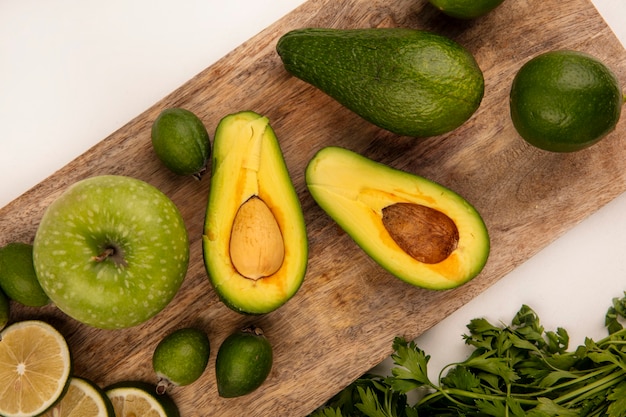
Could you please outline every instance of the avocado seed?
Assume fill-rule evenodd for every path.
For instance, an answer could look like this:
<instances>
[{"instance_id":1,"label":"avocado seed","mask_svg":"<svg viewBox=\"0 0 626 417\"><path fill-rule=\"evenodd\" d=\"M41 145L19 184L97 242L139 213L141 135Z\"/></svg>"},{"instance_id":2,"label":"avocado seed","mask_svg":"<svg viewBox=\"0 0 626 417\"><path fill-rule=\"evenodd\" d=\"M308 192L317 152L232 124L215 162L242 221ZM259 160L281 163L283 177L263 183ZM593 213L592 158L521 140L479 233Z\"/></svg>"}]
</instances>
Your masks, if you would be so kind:
<instances>
[{"instance_id":1,"label":"avocado seed","mask_svg":"<svg viewBox=\"0 0 626 417\"><path fill-rule=\"evenodd\" d=\"M456 249L459 238L459 233L455 223L445 214L432 208L412 203L396 203L383 209L382 223L394 241L408 254L415 259L424 263L433 264L443 261Z\"/></svg>"},{"instance_id":2,"label":"avocado seed","mask_svg":"<svg viewBox=\"0 0 626 417\"><path fill-rule=\"evenodd\" d=\"M254 195L240 206L234 219L230 239L230 256L232 264L239 273L247 278L255 280L272 275L280 269L284 259L285 251L283 238L278 224L272 212L262 199Z\"/></svg>"}]
</instances>

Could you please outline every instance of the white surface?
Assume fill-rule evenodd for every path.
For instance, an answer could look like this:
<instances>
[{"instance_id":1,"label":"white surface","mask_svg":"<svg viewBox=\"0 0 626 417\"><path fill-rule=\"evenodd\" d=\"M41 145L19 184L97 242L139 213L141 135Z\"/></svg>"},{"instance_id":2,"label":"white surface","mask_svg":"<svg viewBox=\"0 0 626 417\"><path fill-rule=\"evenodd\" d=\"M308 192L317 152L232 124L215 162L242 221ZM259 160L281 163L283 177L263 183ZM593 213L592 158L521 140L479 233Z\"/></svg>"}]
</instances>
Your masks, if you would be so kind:
<instances>
[{"instance_id":1,"label":"white surface","mask_svg":"<svg viewBox=\"0 0 626 417\"><path fill-rule=\"evenodd\" d=\"M3 0L0 5L0 207L5 205L104 138L232 49L296 7L305 0L232 0L224 3L204 0L182 0L175 3L168 0L109 0L105 2L66 0L51 2L35 0ZM582 342L585 336L598 338L604 335L603 317L613 297L621 296L626 287L626 257L622 254L626 232L626 196L622 196L585 221L471 302L419 338L417 343L431 355L432 373L436 373L441 365L464 357L466 352L461 337L469 320L477 316L508 322L524 302L535 309L548 329L564 326L570 332L572 347ZM595 4L621 40L626 45L626 2L622 0L594 0Z\"/></svg>"}]
</instances>

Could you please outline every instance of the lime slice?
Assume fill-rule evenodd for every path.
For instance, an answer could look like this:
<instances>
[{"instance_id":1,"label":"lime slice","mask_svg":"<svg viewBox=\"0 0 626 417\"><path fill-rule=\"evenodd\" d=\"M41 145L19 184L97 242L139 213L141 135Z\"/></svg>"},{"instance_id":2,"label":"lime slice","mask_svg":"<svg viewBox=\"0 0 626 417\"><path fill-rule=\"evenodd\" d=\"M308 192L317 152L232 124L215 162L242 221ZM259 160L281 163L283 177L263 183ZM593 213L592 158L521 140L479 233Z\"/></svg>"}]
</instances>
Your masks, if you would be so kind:
<instances>
[{"instance_id":1,"label":"lime slice","mask_svg":"<svg viewBox=\"0 0 626 417\"><path fill-rule=\"evenodd\" d=\"M44 322L36 320L29 320L15 323L4 329L0 334L0 415L7 417L23 417L37 415L45 411L55 403L65 391L70 377L71 367L70 352L65 338L52 326Z\"/></svg>"},{"instance_id":2,"label":"lime slice","mask_svg":"<svg viewBox=\"0 0 626 417\"><path fill-rule=\"evenodd\" d=\"M115 416L112 404L107 395L96 385L92 382L86 379L77 377L72 377L67 391L60 400L41 417L113 417Z\"/></svg>"},{"instance_id":3,"label":"lime slice","mask_svg":"<svg viewBox=\"0 0 626 417\"><path fill-rule=\"evenodd\" d=\"M116 417L180 417L179 410L171 398L166 395L156 395L156 387L150 384L137 381L125 381L106 388L105 392L110 399L113 405L114 411Z\"/></svg>"}]
</instances>

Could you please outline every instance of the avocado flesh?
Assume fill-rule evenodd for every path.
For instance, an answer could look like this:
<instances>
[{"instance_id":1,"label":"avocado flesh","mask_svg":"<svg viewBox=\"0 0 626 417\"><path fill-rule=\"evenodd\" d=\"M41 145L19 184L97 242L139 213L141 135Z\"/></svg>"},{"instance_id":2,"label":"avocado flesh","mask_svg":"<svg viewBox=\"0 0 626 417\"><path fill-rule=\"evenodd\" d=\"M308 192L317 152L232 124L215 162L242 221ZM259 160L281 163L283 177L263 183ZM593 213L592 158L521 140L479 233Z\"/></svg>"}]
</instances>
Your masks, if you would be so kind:
<instances>
[{"instance_id":1,"label":"avocado flesh","mask_svg":"<svg viewBox=\"0 0 626 417\"><path fill-rule=\"evenodd\" d=\"M374 260L394 276L415 286L438 290L454 288L468 281L480 273L488 258L490 243L486 226L478 212L464 199L456 193L427 179L376 162L346 149L337 147L325 147L312 158L306 170L306 182L311 194L320 207ZM440 212L453 221L459 236L453 249L443 260L433 263L420 262L400 247L385 227L383 220L383 210L398 203L409 203L427 207Z\"/></svg>"},{"instance_id":2,"label":"avocado flesh","mask_svg":"<svg viewBox=\"0 0 626 417\"><path fill-rule=\"evenodd\" d=\"M246 111L225 116L219 123L214 138L212 173L203 237L203 253L206 270L210 281L222 301L233 310L247 314L263 314L274 310L286 302L297 292L304 278L308 259L308 244L305 225L300 203L292 183L277 139L268 119L254 112ZM239 208L251 198L257 198L263 201L272 213L280 230L284 244L284 258L278 270L268 276L249 278L239 273L233 264L230 255L230 246L233 224Z\"/></svg>"},{"instance_id":3,"label":"avocado flesh","mask_svg":"<svg viewBox=\"0 0 626 417\"><path fill-rule=\"evenodd\" d=\"M369 122L399 135L422 137L444 134L457 128L470 118L480 105L484 92L484 80L482 72L471 53L454 41L446 37L425 31L405 28L330 29L321 28L307 28L290 31L279 39L276 48L286 70L294 76L316 87Z\"/></svg>"}]
</instances>

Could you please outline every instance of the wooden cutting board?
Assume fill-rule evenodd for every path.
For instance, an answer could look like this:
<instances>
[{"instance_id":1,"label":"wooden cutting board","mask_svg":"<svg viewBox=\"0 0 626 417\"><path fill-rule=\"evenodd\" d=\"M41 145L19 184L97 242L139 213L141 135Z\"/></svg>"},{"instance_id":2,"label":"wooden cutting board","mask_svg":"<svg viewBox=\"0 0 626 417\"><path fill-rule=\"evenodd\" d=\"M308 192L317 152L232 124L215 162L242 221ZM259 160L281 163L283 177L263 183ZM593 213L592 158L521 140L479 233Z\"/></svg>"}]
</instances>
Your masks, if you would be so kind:
<instances>
[{"instance_id":1,"label":"wooden cutting board","mask_svg":"<svg viewBox=\"0 0 626 417\"><path fill-rule=\"evenodd\" d=\"M213 347L208 369L199 381L172 393L184 416L303 416L389 355L394 336L416 337L464 304L579 222L626 189L626 148L622 143L626 127L623 120L615 132L595 147L573 154L552 154L532 148L517 136L508 115L508 93L513 76L523 62L543 51L565 48L587 51L607 63L626 86L626 53L589 0L510 0L486 17L468 23L446 18L424 0L310 0L220 60L31 190L0 210L0 245L13 241L31 242L43 211L67 186L80 179L100 174L123 174L143 179L163 190L180 207L191 237L191 265L181 291L163 312L143 325L120 331L97 330L77 323L51 306L35 310L13 305L11 321L37 317L53 323L68 339L74 354L75 372L104 386L124 379L154 381L150 358L157 343L168 333L181 326L196 325L207 331ZM279 139L304 210L310 241L310 259L306 280L298 294L278 311L258 317L240 316L220 303L208 282L202 261L201 238L209 180L196 181L171 174L157 160L150 145L150 126L161 109L175 106L188 107L202 118L211 133L224 115L249 109L268 116ZM274 49L277 39L288 30L310 26L344 28L401 26L431 30L455 39L472 51L485 74L485 97L479 110L465 125L448 135L422 139L399 137L372 126L315 89L286 74ZM433 179L463 195L483 214L492 238L492 254L482 274L459 289L438 292L415 288L389 275L373 262L318 207L307 192L303 177L305 165L317 150L328 145L344 146L380 162ZM217 396L213 367L218 346L229 333L249 322L262 326L275 349L275 362L270 376L261 389L237 399L222 399Z\"/></svg>"}]
</instances>

